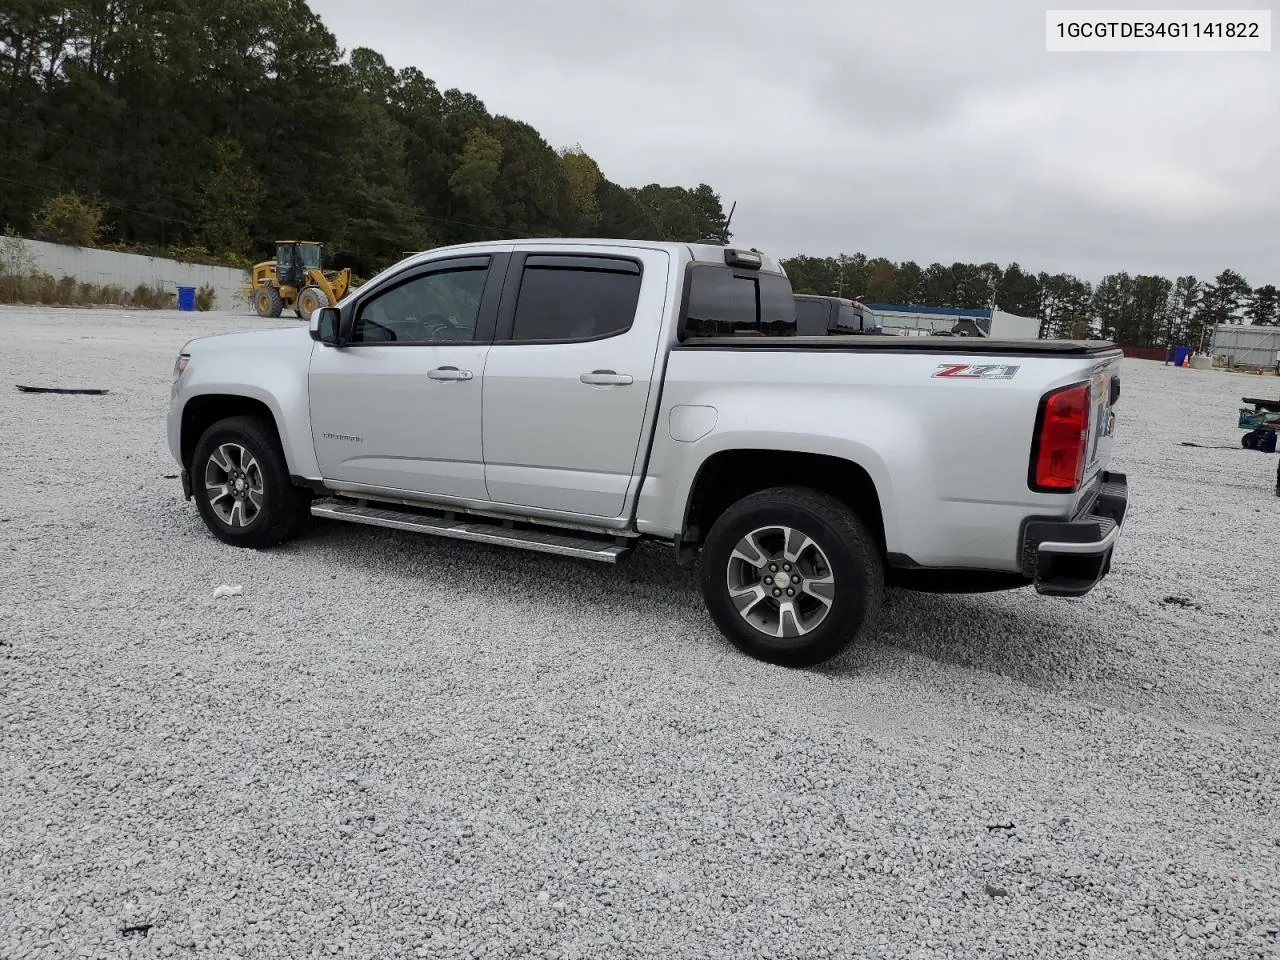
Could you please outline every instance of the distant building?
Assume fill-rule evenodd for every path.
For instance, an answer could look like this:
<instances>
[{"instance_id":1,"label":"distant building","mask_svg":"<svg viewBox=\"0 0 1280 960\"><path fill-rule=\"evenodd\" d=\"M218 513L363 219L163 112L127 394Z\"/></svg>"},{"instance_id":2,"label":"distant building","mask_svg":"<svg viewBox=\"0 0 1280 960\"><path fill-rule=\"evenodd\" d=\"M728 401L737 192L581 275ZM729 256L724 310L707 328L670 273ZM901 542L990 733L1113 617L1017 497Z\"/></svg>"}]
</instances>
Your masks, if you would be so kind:
<instances>
[{"instance_id":1,"label":"distant building","mask_svg":"<svg viewBox=\"0 0 1280 960\"><path fill-rule=\"evenodd\" d=\"M1271 326L1249 326L1237 324L1219 324L1210 326L1206 333L1210 343L1208 351L1212 356L1222 357L1224 362L1232 366L1256 367L1262 369L1280 368L1280 328Z\"/></svg>"},{"instance_id":2,"label":"distant building","mask_svg":"<svg viewBox=\"0 0 1280 960\"><path fill-rule=\"evenodd\" d=\"M866 327L880 327L885 334L922 336L943 333L960 335L994 337L1000 339L1039 339L1040 322L1037 318L1020 316L989 308L974 309L867 303L863 305Z\"/></svg>"}]
</instances>

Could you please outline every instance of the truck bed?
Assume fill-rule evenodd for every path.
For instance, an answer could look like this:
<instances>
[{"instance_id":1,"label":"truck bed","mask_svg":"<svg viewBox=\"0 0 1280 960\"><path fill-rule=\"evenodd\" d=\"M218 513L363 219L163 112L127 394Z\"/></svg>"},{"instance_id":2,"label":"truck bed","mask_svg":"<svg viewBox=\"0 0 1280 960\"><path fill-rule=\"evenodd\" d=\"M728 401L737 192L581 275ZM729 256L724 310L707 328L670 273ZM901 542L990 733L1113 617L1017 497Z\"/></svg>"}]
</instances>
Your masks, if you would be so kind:
<instances>
[{"instance_id":1,"label":"truck bed","mask_svg":"<svg viewBox=\"0 0 1280 960\"><path fill-rule=\"evenodd\" d=\"M1000 340L972 337L829 336L815 337L744 337L692 338L674 346L674 350L726 350L882 352L900 354L983 355L1014 356L1100 357L1120 354L1120 348L1108 341L1080 340Z\"/></svg>"}]
</instances>

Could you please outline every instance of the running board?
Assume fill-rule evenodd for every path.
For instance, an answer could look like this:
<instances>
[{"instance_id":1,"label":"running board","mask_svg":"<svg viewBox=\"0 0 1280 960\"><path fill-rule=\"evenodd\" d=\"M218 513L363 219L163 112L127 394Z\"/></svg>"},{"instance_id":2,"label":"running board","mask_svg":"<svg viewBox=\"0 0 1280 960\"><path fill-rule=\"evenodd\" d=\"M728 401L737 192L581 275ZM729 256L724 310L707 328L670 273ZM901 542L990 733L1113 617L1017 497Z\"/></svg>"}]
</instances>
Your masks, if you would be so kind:
<instances>
[{"instance_id":1,"label":"running board","mask_svg":"<svg viewBox=\"0 0 1280 960\"><path fill-rule=\"evenodd\" d=\"M520 529L497 522L485 522L470 518L396 509L337 500L321 500L313 503L311 509L312 516L475 542L521 548L526 550L592 560L607 563L615 563L632 550L631 545L618 545L603 537L594 537L588 534L568 534L540 529Z\"/></svg>"}]
</instances>

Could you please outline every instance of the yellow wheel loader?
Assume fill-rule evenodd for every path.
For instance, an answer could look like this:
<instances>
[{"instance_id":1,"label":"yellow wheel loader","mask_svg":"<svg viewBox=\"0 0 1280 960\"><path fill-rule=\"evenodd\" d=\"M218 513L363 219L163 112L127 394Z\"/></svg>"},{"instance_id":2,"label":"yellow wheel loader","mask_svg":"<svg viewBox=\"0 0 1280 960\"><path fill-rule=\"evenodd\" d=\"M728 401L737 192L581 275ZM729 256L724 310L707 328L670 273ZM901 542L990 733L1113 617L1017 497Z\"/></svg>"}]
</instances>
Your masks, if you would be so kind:
<instances>
[{"instance_id":1,"label":"yellow wheel loader","mask_svg":"<svg viewBox=\"0 0 1280 960\"><path fill-rule=\"evenodd\" d=\"M258 315L262 317L279 317L285 308L293 309L298 317L309 322L311 315L318 307L337 304L351 287L351 270L327 271L322 268L322 244L308 241L278 241L276 259L254 265L245 293Z\"/></svg>"}]
</instances>

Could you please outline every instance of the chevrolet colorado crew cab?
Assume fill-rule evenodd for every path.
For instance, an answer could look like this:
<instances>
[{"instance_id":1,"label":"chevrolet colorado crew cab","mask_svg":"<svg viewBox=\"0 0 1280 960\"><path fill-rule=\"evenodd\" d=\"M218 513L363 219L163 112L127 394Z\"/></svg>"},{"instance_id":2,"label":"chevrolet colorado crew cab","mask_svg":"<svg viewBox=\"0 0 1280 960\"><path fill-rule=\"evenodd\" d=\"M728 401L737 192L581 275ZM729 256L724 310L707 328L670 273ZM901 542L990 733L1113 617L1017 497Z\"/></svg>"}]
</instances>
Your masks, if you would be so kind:
<instances>
[{"instance_id":1,"label":"chevrolet colorado crew cab","mask_svg":"<svg viewBox=\"0 0 1280 960\"><path fill-rule=\"evenodd\" d=\"M840 652L876 616L887 584L927 590L974 591L1032 586L1045 595L1082 596L1108 573L1128 502L1126 478L1106 470L1112 446L1121 352L1107 342L796 335L796 305L784 269L758 251L707 244L549 239L454 246L410 256L310 318L310 328L208 336L185 344L176 362L166 431L185 491L216 538L258 549L286 541L318 517L614 563L645 539L672 545L677 563L700 564L700 583L710 617L732 643L756 658L791 666L814 665Z\"/></svg>"}]
</instances>

